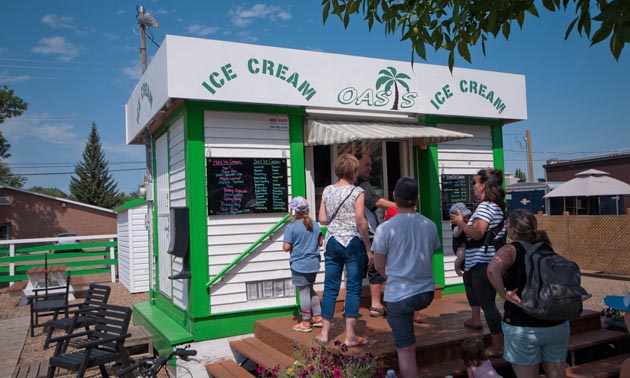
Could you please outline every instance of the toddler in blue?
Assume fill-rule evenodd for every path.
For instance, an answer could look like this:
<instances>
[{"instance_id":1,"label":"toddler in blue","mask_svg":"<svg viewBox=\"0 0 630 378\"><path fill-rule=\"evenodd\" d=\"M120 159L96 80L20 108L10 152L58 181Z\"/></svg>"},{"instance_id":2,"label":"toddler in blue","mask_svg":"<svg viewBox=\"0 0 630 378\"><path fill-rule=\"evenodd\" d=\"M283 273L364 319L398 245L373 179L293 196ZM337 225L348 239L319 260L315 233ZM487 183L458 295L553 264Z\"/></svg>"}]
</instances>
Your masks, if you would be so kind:
<instances>
[{"instance_id":1,"label":"toddler in blue","mask_svg":"<svg viewBox=\"0 0 630 378\"><path fill-rule=\"evenodd\" d=\"M302 316L302 322L294 326L293 330L299 332L311 332L313 327L321 327L322 323L320 299L312 286L320 269L320 247L323 243L323 238L318 224L313 221L309 214L309 205L304 197L295 197L288 206L293 213L284 233L283 250L290 253L290 264L292 275L292 282L298 291Z\"/></svg>"}]
</instances>

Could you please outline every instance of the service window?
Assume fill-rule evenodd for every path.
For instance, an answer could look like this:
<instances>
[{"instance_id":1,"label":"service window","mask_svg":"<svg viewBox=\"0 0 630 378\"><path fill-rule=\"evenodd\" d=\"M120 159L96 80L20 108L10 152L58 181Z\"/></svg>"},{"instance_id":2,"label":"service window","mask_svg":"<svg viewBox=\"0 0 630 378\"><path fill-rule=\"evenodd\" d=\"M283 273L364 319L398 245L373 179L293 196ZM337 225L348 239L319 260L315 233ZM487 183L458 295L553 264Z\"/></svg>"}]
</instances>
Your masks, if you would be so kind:
<instances>
[{"instance_id":1,"label":"service window","mask_svg":"<svg viewBox=\"0 0 630 378\"><path fill-rule=\"evenodd\" d=\"M322 193L325 187L338 180L334 172L334 165L338 156L347 153L355 154L364 152L369 154L372 160L372 169L369 180L376 193L388 200L393 200L393 191L396 181L403 175L409 173L407 142L360 141L350 143L321 146L313 146L312 151L313 157L310 169L312 173L315 190L315 196L316 212L311 213L314 217L319 210ZM381 222L384 217L384 210L379 209L376 214Z\"/></svg>"}]
</instances>

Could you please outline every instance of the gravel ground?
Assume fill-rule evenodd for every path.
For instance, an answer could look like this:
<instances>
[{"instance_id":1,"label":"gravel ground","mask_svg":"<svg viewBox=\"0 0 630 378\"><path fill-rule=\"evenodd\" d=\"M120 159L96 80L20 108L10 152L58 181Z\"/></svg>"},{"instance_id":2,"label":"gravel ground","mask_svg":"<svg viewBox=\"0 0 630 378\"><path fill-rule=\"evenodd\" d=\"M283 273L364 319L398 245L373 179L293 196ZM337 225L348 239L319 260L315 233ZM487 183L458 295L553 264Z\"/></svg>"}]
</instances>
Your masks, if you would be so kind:
<instances>
[{"instance_id":1,"label":"gravel ground","mask_svg":"<svg viewBox=\"0 0 630 378\"><path fill-rule=\"evenodd\" d=\"M584 307L592 310L599 311L604 308L603 298L607 295L624 295L630 291L630 277L620 277L616 279L598 277L582 276L582 282L587 291L592 294L591 298L584 302ZM54 348L43 349L44 336L40 327L36 331L36 337L30 337L30 333L26 338L20 359L20 364L26 363L38 360L47 359L52 355ZM118 305L131 306L135 303L146 301L149 299L148 293L132 294L120 283L104 283L112 287L109 303ZM17 297L11 297L6 293L0 291L0 319L4 319L16 317L29 317L29 306L15 307L19 300ZM81 302L83 298L79 298L74 302Z\"/></svg>"},{"instance_id":2,"label":"gravel ground","mask_svg":"<svg viewBox=\"0 0 630 378\"><path fill-rule=\"evenodd\" d=\"M43 348L45 337L43 332L43 328L36 328L35 333L35 337L30 337L30 330L25 340L19 363L23 364L34 361L47 359L51 357L54 351L54 345L45 350ZM149 297L149 293L130 294L128 290L119 282L114 283L108 282L101 283L111 287L111 291L108 303L123 306L130 306L139 302L148 301ZM19 301L19 297L12 297L8 294L3 292L0 295L0 319L4 319L16 317L29 317L29 306L16 307ZM84 298L77 298L72 303L82 303Z\"/></svg>"}]
</instances>

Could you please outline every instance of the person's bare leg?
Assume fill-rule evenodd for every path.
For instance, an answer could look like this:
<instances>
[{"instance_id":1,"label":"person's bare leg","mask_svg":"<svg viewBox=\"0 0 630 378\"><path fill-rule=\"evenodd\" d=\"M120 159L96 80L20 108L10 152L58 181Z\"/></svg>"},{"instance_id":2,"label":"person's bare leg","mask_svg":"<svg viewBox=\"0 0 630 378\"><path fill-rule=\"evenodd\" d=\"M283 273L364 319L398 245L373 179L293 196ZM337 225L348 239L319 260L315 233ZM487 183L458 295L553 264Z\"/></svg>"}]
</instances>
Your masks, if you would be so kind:
<instances>
[{"instance_id":1,"label":"person's bare leg","mask_svg":"<svg viewBox=\"0 0 630 378\"><path fill-rule=\"evenodd\" d=\"M539 366L538 364L534 365L518 365L512 364L512 368L517 378L536 378L540 376L539 373Z\"/></svg>"},{"instance_id":2,"label":"person's bare leg","mask_svg":"<svg viewBox=\"0 0 630 378\"><path fill-rule=\"evenodd\" d=\"M329 333L331 322L331 320L324 318L322 318L322 326L320 334L316 338L319 342L324 343L328 343L329 339Z\"/></svg>"},{"instance_id":3,"label":"person's bare leg","mask_svg":"<svg viewBox=\"0 0 630 378\"><path fill-rule=\"evenodd\" d=\"M383 309L383 305L381 302L381 300L382 284L370 284L371 304L371 308L374 308L380 311L381 310Z\"/></svg>"},{"instance_id":4,"label":"person's bare leg","mask_svg":"<svg viewBox=\"0 0 630 378\"><path fill-rule=\"evenodd\" d=\"M542 362L543 369L547 378L566 378L566 363L563 361L559 362Z\"/></svg>"},{"instance_id":5,"label":"person's bare leg","mask_svg":"<svg viewBox=\"0 0 630 378\"><path fill-rule=\"evenodd\" d=\"M356 341L357 337L354 330L356 323L357 319L355 318L350 318L346 317L345 320L346 330L345 344L348 345L353 345Z\"/></svg>"},{"instance_id":6,"label":"person's bare leg","mask_svg":"<svg viewBox=\"0 0 630 378\"><path fill-rule=\"evenodd\" d=\"M481 325L481 307L479 306L471 306L471 316L472 324L477 325Z\"/></svg>"},{"instance_id":7,"label":"person's bare leg","mask_svg":"<svg viewBox=\"0 0 630 378\"><path fill-rule=\"evenodd\" d=\"M416 350L415 345L412 345L407 347L401 348L397 348L397 353L401 378L417 378Z\"/></svg>"}]
</instances>

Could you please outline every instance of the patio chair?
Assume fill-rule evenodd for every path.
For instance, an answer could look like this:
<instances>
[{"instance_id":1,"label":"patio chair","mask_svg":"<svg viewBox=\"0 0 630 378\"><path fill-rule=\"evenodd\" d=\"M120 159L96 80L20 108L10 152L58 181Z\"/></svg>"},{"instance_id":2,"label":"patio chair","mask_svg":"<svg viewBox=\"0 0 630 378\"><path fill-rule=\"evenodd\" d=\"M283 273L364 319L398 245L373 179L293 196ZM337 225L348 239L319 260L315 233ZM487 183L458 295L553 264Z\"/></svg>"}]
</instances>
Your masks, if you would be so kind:
<instances>
[{"instance_id":1,"label":"patio chair","mask_svg":"<svg viewBox=\"0 0 630 378\"><path fill-rule=\"evenodd\" d=\"M75 328L84 328L89 331L89 326L93 324L98 310L102 305L107 303L111 290L110 286L92 283L86 293L85 300L81 303L68 305L65 311L66 316L60 318L55 314L52 319L44 324L44 327L47 327L47 335L44 344L44 349L48 349L53 333L56 329L61 329L66 331L66 333L72 333Z\"/></svg>"},{"instance_id":2,"label":"patio chair","mask_svg":"<svg viewBox=\"0 0 630 378\"><path fill-rule=\"evenodd\" d=\"M49 360L47 378L53 378L57 367L77 372L77 378L82 378L88 368L98 366L103 378L109 377L105 364L121 361L122 367L127 367L129 363L129 355L124 346L125 339L131 336L128 330L132 312L131 308L120 306L105 304L95 311L96 315L92 329L51 338L50 342L56 342L54 355ZM69 343L75 339L81 340L71 352L67 352ZM72 318L76 320L77 316Z\"/></svg>"},{"instance_id":3,"label":"patio chair","mask_svg":"<svg viewBox=\"0 0 630 378\"><path fill-rule=\"evenodd\" d=\"M31 336L34 337L34 329L37 327L42 327L45 325L39 322L39 318L52 316L56 319L61 312L65 313L68 306L68 301L69 291L71 284L71 272L67 272L66 284L62 286L48 286L48 281L47 276L44 288L36 288L32 289L33 295L30 302L30 314Z\"/></svg>"}]
</instances>

